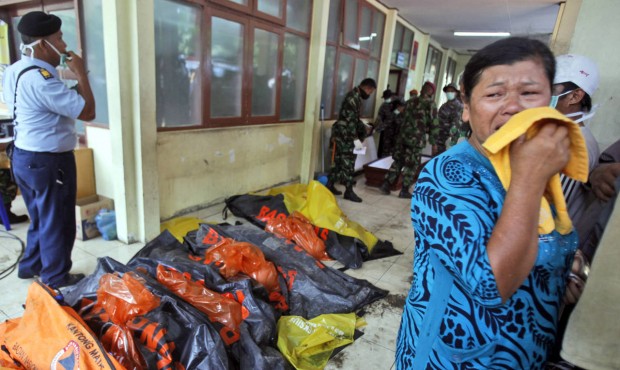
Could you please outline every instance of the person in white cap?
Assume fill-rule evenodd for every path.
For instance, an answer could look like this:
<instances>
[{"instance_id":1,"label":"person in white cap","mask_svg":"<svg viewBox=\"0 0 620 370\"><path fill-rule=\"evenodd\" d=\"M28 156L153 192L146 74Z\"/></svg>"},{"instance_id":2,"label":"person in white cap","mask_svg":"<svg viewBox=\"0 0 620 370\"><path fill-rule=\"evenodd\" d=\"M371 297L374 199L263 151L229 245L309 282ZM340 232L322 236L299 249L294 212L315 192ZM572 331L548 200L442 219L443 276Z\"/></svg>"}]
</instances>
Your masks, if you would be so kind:
<instances>
[{"instance_id":1,"label":"person in white cap","mask_svg":"<svg viewBox=\"0 0 620 370\"><path fill-rule=\"evenodd\" d=\"M592 96L599 86L599 72L596 63L583 55L567 54L556 57L556 74L554 81L551 105L568 117L572 118L580 127L587 145L589 160L589 167L590 173L597 164L600 153L599 146L589 127L585 124L594 114L592 107ZM562 186L566 201L569 214L574 221L578 220L583 211L585 192L584 185L563 175L562 180Z\"/></svg>"}]
</instances>

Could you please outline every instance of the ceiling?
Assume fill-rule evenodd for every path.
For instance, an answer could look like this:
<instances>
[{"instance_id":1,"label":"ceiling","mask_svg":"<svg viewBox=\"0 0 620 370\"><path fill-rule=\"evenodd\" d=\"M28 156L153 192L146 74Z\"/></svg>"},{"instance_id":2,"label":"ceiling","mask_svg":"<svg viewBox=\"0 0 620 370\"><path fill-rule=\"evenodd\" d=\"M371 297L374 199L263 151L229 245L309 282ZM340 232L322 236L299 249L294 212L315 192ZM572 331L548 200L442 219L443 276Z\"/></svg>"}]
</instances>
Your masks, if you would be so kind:
<instances>
[{"instance_id":1,"label":"ceiling","mask_svg":"<svg viewBox=\"0 0 620 370\"><path fill-rule=\"evenodd\" d=\"M471 54L499 38L495 37L459 37L453 36L453 31L477 31L510 32L512 36L526 36L548 43L554 27L560 6L560 0L379 0L388 7L398 9L400 16L422 31L430 34L433 39L440 43L442 47L452 49L461 54Z\"/></svg>"}]
</instances>

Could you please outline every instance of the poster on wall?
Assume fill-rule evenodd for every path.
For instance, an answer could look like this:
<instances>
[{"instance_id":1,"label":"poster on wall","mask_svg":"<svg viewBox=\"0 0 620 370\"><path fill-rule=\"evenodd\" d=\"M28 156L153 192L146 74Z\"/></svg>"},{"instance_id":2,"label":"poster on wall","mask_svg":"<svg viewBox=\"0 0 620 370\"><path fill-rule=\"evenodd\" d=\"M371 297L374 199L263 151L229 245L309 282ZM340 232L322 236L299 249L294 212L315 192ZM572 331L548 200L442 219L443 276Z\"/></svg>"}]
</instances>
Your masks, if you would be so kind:
<instances>
[{"instance_id":1,"label":"poster on wall","mask_svg":"<svg viewBox=\"0 0 620 370\"><path fill-rule=\"evenodd\" d=\"M414 71L416 68L416 64L418 52L418 45L419 47L418 41L414 41L413 46L412 54L411 58L410 69Z\"/></svg>"},{"instance_id":2,"label":"poster on wall","mask_svg":"<svg viewBox=\"0 0 620 370\"><path fill-rule=\"evenodd\" d=\"M7 68L10 63L8 31L8 24L0 19L0 81L2 81L5 69ZM2 91L2 86L0 83L0 119L11 119L12 117L4 101Z\"/></svg>"}]
</instances>

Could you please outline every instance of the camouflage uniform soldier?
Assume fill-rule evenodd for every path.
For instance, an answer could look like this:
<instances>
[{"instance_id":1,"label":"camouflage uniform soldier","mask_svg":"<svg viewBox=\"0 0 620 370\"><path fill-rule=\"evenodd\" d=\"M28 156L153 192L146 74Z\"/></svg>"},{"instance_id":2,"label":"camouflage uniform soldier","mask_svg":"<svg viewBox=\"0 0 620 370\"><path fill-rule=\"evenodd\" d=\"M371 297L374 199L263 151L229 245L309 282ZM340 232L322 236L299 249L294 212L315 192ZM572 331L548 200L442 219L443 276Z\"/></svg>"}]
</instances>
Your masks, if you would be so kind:
<instances>
[{"instance_id":1,"label":"camouflage uniform soldier","mask_svg":"<svg viewBox=\"0 0 620 370\"><path fill-rule=\"evenodd\" d=\"M433 152L433 156L443 153L446 149L446 142L450 137L451 145L455 145L461 135L460 134L461 127L462 125L461 118L463 106L459 99L457 99L458 90L456 84L452 83L443 87L443 92L446 94L448 101L441 106L438 113L439 125L439 134L437 138L436 150Z\"/></svg>"},{"instance_id":2,"label":"camouflage uniform soldier","mask_svg":"<svg viewBox=\"0 0 620 370\"><path fill-rule=\"evenodd\" d=\"M353 151L357 145L361 147L361 142L365 139L367 132L366 126L360 119L361 103L361 99L368 99L372 93L376 90L376 84L373 79L367 78L362 81L358 87L356 87L346 95L342 103L339 115L338 120L332 127L332 136L330 142L335 143L334 164L330 172L326 186L333 194L338 195L343 194L335 188L335 184L339 182L345 184L346 188L343 198L356 202L360 202L363 200L353 192L353 181L354 167L356 156Z\"/></svg>"},{"instance_id":3,"label":"camouflage uniform soldier","mask_svg":"<svg viewBox=\"0 0 620 370\"><path fill-rule=\"evenodd\" d=\"M437 117L437 110L436 105L432 97L435 91L435 86L431 82L427 82L423 85L421 97L411 99L407 102L403 121L397 141L397 145L396 150L393 156L394 161L388 172L380 189L383 194L390 194L390 187L397 179L402 169L403 177L403 185L399 194L399 198L411 198L410 188L417 170L421 162L421 152L426 145L426 141L427 135L430 144L434 145L439 131L439 125Z\"/></svg>"}]
</instances>

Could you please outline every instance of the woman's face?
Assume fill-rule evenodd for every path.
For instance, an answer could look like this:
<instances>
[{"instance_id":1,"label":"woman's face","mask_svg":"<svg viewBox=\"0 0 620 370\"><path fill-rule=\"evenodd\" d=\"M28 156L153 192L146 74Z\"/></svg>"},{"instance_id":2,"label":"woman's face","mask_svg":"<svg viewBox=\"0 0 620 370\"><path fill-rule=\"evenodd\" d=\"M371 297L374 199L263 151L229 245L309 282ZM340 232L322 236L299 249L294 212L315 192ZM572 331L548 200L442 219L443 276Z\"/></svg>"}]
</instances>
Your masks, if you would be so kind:
<instances>
[{"instance_id":1,"label":"woman's face","mask_svg":"<svg viewBox=\"0 0 620 370\"><path fill-rule=\"evenodd\" d=\"M482 72L478 82L473 88L469 101L464 104L463 120L470 122L473 133L470 139L470 143L484 154L481 146L484 141L502 126L515 114L529 108L545 106L549 105L551 94L551 86L542 63L535 60L527 60L508 65L500 65L489 67Z\"/></svg>"}]
</instances>

